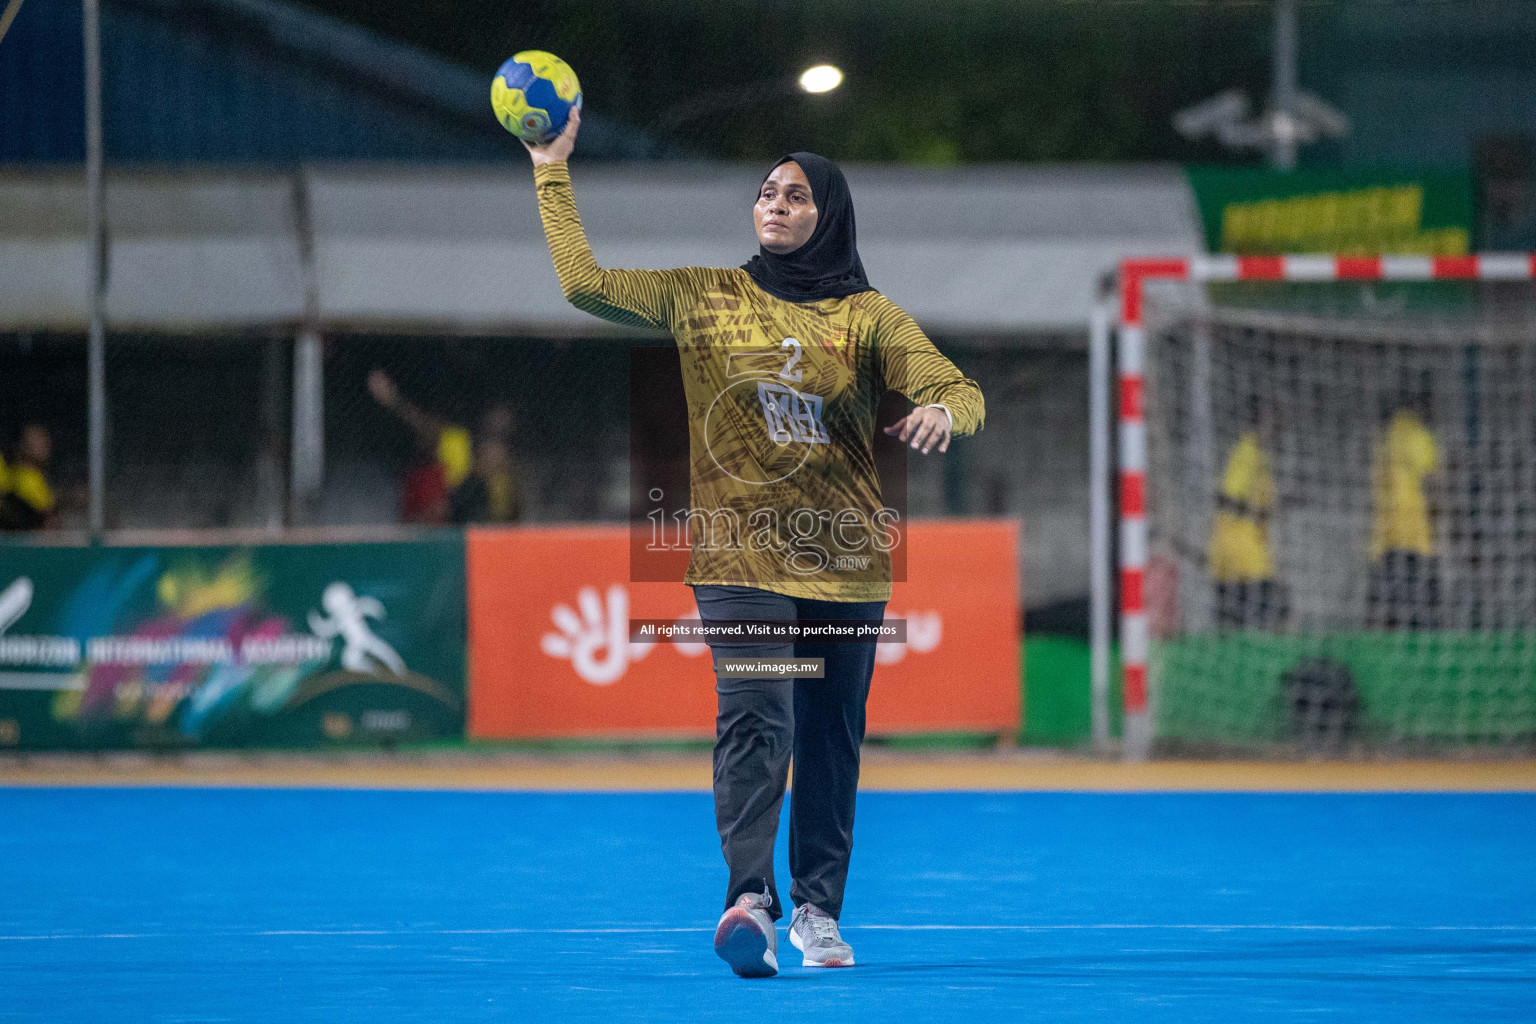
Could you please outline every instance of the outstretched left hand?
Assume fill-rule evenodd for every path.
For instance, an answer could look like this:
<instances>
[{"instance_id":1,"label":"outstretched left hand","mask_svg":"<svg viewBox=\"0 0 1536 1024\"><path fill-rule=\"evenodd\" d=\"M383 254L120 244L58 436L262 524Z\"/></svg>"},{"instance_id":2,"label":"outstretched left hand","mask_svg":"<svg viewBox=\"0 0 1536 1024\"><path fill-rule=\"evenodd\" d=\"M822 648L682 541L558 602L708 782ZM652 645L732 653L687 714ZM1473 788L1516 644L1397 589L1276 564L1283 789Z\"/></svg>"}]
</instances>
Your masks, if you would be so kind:
<instances>
[{"instance_id":1,"label":"outstretched left hand","mask_svg":"<svg viewBox=\"0 0 1536 1024\"><path fill-rule=\"evenodd\" d=\"M922 454L927 454L932 446L937 443L939 453L947 451L951 438L951 427L949 417L943 409L935 407L922 407L916 409L894 424L883 429L886 434L896 436L904 443L910 441L911 448L920 449Z\"/></svg>"}]
</instances>

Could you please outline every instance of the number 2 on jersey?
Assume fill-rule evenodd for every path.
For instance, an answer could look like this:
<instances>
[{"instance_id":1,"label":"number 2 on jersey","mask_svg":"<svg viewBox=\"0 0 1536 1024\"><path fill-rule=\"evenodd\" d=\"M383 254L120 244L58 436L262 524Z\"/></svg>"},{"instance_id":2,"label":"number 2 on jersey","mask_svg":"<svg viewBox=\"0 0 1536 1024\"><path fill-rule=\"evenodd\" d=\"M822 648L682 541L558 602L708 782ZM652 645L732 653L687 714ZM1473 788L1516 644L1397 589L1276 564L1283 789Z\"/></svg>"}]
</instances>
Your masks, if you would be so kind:
<instances>
[{"instance_id":1,"label":"number 2 on jersey","mask_svg":"<svg viewBox=\"0 0 1536 1024\"><path fill-rule=\"evenodd\" d=\"M794 382L800 382L802 378L802 371L796 367L802 356L802 347L800 342L792 337L786 337L781 344L781 349L790 351L790 355L783 369L779 372L778 376L783 379Z\"/></svg>"}]
</instances>

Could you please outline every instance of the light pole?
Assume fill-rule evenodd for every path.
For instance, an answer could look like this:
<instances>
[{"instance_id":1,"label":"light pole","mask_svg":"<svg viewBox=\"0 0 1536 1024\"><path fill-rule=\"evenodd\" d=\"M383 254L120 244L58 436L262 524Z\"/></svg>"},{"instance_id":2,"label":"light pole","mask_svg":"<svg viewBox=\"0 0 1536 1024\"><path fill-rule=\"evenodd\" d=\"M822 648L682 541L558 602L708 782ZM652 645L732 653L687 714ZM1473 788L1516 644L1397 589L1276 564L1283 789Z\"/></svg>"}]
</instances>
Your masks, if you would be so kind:
<instances>
[{"instance_id":1,"label":"light pole","mask_svg":"<svg viewBox=\"0 0 1536 1024\"><path fill-rule=\"evenodd\" d=\"M1288 171L1295 169L1297 156L1298 128L1296 121L1297 71L1296 0L1275 0L1272 48L1271 121L1271 159L1277 169Z\"/></svg>"},{"instance_id":2,"label":"light pole","mask_svg":"<svg viewBox=\"0 0 1536 1024\"><path fill-rule=\"evenodd\" d=\"M1326 139L1342 139L1350 132L1349 118L1321 99L1298 88L1298 40L1296 0L1273 0L1271 90L1268 109L1256 117L1250 117L1249 99L1242 89L1233 88L1178 112L1173 119L1175 129L1191 140L1213 135L1227 149L1255 149L1267 152L1274 167L1285 172L1295 169L1298 146Z\"/></svg>"},{"instance_id":3,"label":"light pole","mask_svg":"<svg viewBox=\"0 0 1536 1024\"><path fill-rule=\"evenodd\" d=\"M104 349L107 266L104 191L99 0L82 0L85 68L86 188L88 242L91 253L88 352L88 479L89 491L88 526L93 536L99 535L105 526L106 407Z\"/></svg>"}]
</instances>

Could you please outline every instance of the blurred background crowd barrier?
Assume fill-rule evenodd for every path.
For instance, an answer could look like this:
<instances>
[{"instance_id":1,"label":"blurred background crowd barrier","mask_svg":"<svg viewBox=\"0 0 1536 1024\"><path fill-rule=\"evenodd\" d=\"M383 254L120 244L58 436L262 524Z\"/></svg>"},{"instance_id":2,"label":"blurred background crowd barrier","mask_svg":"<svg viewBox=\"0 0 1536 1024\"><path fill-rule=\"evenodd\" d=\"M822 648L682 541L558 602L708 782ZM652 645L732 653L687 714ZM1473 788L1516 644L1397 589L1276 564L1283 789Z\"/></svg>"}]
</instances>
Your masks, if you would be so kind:
<instances>
[{"instance_id":1,"label":"blurred background crowd barrier","mask_svg":"<svg viewBox=\"0 0 1536 1024\"><path fill-rule=\"evenodd\" d=\"M274 543L232 543L227 531L200 534L200 542L8 545L0 553L0 747L35 749L250 747L483 740L709 740L716 715L706 643L630 634L632 620L696 620L691 594L676 582L635 582L628 573L631 531L622 525L426 529L392 541L291 536ZM869 704L873 736L929 733L1013 737L1021 724L1015 520L974 520L903 523L908 569L887 607L887 623L903 622L903 641L878 645L881 685ZM956 665L964 665L964 685L941 683Z\"/></svg>"}]
</instances>

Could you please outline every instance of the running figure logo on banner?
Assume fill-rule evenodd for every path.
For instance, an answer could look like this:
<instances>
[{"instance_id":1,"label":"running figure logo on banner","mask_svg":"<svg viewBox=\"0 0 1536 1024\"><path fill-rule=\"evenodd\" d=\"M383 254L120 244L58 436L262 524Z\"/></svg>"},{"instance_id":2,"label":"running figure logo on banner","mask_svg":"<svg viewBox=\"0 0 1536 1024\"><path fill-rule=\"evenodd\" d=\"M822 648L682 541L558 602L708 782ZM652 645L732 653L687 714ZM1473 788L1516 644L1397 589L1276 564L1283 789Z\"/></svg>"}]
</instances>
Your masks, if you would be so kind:
<instances>
[{"instance_id":1,"label":"running figure logo on banner","mask_svg":"<svg viewBox=\"0 0 1536 1024\"><path fill-rule=\"evenodd\" d=\"M349 671L370 674L382 668L397 676L403 676L406 671L405 662L393 647L372 631L368 619L384 619L386 612L381 602L372 596L360 596L345 582L337 581L328 585L322 595L321 603L326 615L312 609L307 616L312 633L325 640L340 636L343 642L340 664Z\"/></svg>"}]
</instances>

